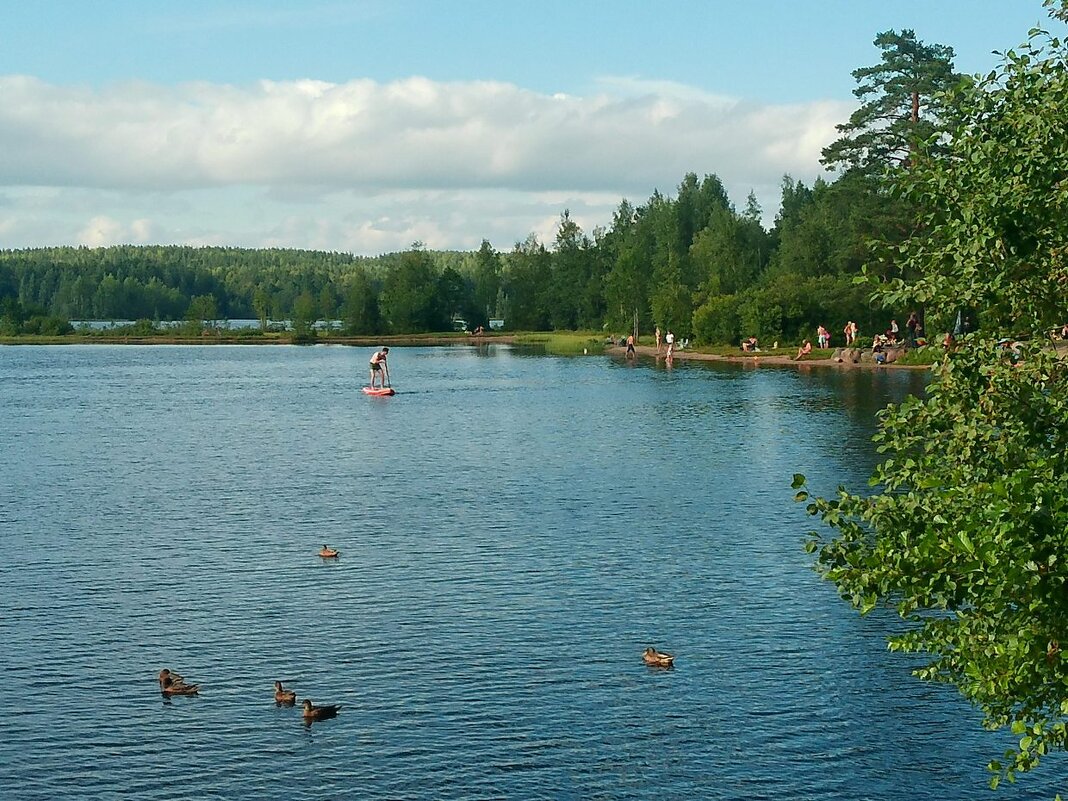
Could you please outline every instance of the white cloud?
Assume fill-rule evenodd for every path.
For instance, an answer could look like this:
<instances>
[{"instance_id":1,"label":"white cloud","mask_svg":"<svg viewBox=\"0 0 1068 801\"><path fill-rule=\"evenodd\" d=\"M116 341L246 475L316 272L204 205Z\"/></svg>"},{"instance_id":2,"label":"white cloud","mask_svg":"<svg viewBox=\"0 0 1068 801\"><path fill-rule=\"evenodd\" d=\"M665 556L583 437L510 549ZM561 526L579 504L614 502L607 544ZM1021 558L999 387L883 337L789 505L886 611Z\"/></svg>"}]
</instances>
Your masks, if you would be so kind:
<instances>
[{"instance_id":1,"label":"white cloud","mask_svg":"<svg viewBox=\"0 0 1068 801\"><path fill-rule=\"evenodd\" d=\"M646 79L628 76L603 76L597 80L597 84L610 94L624 96L650 96L662 98L670 98L681 101L726 109L731 108L738 104L739 99L731 96L711 93L704 89L672 81Z\"/></svg>"},{"instance_id":2,"label":"white cloud","mask_svg":"<svg viewBox=\"0 0 1068 801\"><path fill-rule=\"evenodd\" d=\"M197 83L173 87L131 82L102 89L48 84L30 76L0 76L0 188L6 189L5 246L149 241L311 247L367 253L403 248L418 238L432 247L476 247L484 236L503 249L533 230L545 237L545 222L568 207L585 230L610 223L612 211L624 195L640 204L657 188L670 194L686 172L718 174L738 204L754 188L771 216L778 201L778 183L785 172L807 181L819 173L818 156L851 106L830 101L774 106L717 96L672 83L605 78L590 96L540 94L500 81L445 83L417 77L383 84L361 79L338 85L319 81L263 82L250 86Z\"/></svg>"},{"instance_id":3,"label":"white cloud","mask_svg":"<svg viewBox=\"0 0 1068 801\"><path fill-rule=\"evenodd\" d=\"M123 230L119 222L109 217L102 215L91 218L88 223L78 234L79 241L91 247L97 247L111 245L121 241Z\"/></svg>"}]
</instances>

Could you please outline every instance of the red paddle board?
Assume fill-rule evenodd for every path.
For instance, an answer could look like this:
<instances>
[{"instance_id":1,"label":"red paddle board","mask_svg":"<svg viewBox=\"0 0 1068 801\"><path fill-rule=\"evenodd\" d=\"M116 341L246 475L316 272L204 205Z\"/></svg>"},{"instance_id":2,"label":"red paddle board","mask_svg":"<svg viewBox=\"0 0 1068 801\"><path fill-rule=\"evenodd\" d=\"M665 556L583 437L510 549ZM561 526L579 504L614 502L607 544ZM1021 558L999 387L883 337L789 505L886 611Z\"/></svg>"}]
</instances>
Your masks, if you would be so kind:
<instances>
[{"instance_id":1,"label":"red paddle board","mask_svg":"<svg viewBox=\"0 0 1068 801\"><path fill-rule=\"evenodd\" d=\"M382 388L374 387L374 388L365 386L361 389L365 394L373 396L391 396L395 394L394 388L388 387Z\"/></svg>"}]
</instances>

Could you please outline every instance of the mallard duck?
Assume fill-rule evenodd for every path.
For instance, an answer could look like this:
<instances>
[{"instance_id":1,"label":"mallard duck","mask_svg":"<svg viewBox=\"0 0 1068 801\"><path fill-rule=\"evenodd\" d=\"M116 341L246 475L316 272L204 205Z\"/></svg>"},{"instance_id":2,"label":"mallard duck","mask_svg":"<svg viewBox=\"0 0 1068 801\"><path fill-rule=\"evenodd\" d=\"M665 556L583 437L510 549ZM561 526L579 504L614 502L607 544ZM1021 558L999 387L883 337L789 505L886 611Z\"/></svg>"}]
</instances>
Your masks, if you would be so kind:
<instances>
[{"instance_id":1,"label":"mallard duck","mask_svg":"<svg viewBox=\"0 0 1068 801\"><path fill-rule=\"evenodd\" d=\"M184 680L182 676L165 668L159 672L159 682L162 687L168 680L174 684L183 684Z\"/></svg>"},{"instance_id":2,"label":"mallard duck","mask_svg":"<svg viewBox=\"0 0 1068 801\"><path fill-rule=\"evenodd\" d=\"M337 558L339 555L339 551L335 549L330 548L325 544L324 544L318 555L323 558Z\"/></svg>"},{"instance_id":3,"label":"mallard duck","mask_svg":"<svg viewBox=\"0 0 1068 801\"><path fill-rule=\"evenodd\" d=\"M158 679L161 691L165 696L180 695L195 695L198 691L198 685L190 685L186 684L182 676L165 668L160 671Z\"/></svg>"},{"instance_id":4,"label":"mallard duck","mask_svg":"<svg viewBox=\"0 0 1068 801\"><path fill-rule=\"evenodd\" d=\"M643 653L643 659L644 663L651 666L667 668L673 666L674 656L669 654L658 651L652 647L648 647Z\"/></svg>"},{"instance_id":5,"label":"mallard duck","mask_svg":"<svg viewBox=\"0 0 1068 801\"><path fill-rule=\"evenodd\" d=\"M198 695L199 685L175 684L161 687L161 693L166 697L177 696L175 695L187 696Z\"/></svg>"},{"instance_id":6,"label":"mallard duck","mask_svg":"<svg viewBox=\"0 0 1068 801\"><path fill-rule=\"evenodd\" d=\"M279 681L275 681L274 683L275 693L274 697L277 704L291 705L295 704L296 696L295 691L283 689L282 683Z\"/></svg>"},{"instance_id":7,"label":"mallard duck","mask_svg":"<svg viewBox=\"0 0 1068 801\"><path fill-rule=\"evenodd\" d=\"M305 723L324 720L336 717L341 705L329 705L315 706L310 699L305 698L303 702L303 708L302 713Z\"/></svg>"}]
</instances>

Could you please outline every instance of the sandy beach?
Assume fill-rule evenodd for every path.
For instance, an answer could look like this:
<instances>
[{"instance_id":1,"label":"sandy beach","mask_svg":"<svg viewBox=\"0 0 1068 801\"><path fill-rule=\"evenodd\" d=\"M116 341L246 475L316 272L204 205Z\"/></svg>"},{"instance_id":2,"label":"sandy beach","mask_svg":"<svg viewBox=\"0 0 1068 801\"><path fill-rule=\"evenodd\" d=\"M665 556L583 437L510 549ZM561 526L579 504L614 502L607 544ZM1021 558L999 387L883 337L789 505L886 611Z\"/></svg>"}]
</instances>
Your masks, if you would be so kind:
<instances>
[{"instance_id":1,"label":"sandy beach","mask_svg":"<svg viewBox=\"0 0 1068 801\"><path fill-rule=\"evenodd\" d=\"M856 363L849 361L838 362L831 357L836 349L829 349L821 353L819 358L809 358L796 361L788 356L757 353L744 353L740 352L736 355L726 355L706 353L688 350L676 350L671 358L677 361L688 360L739 363L754 367L764 366L821 367L844 369L901 369L924 370L929 369L929 365L901 365L894 363L887 365L877 363L873 361L863 361ZM654 346L636 345L635 350L638 355L653 358L666 359L666 347L662 347L659 356ZM626 348L621 346L608 346L604 352L613 356L625 356Z\"/></svg>"}]
</instances>

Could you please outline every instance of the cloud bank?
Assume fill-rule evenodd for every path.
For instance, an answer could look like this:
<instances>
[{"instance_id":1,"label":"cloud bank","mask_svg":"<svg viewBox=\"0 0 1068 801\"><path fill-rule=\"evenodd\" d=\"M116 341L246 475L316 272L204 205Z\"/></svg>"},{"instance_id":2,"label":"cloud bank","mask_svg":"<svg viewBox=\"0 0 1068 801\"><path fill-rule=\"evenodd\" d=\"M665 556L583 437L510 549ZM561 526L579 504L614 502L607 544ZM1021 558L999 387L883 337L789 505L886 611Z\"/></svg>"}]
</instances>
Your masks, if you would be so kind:
<instances>
[{"instance_id":1,"label":"cloud bank","mask_svg":"<svg viewBox=\"0 0 1068 801\"><path fill-rule=\"evenodd\" d=\"M533 231L548 240L564 207L587 230L610 223L612 210L624 196L640 204L656 189L670 194L686 172L717 173L739 205L752 188L773 215L783 173L808 181L819 173L818 156L852 108L848 103L825 101L791 105L759 105L674 84L620 78L604 79L590 95L543 94L504 82L439 82L417 77L386 83L358 79L340 85L318 81L262 82L250 86L198 83L175 86L129 83L102 88L50 84L29 76L5 76L0 85L0 247L21 247L56 244L177 243L320 248L368 254L403 248L418 239L435 248L472 248L484 237L503 250Z\"/></svg>"}]
</instances>

